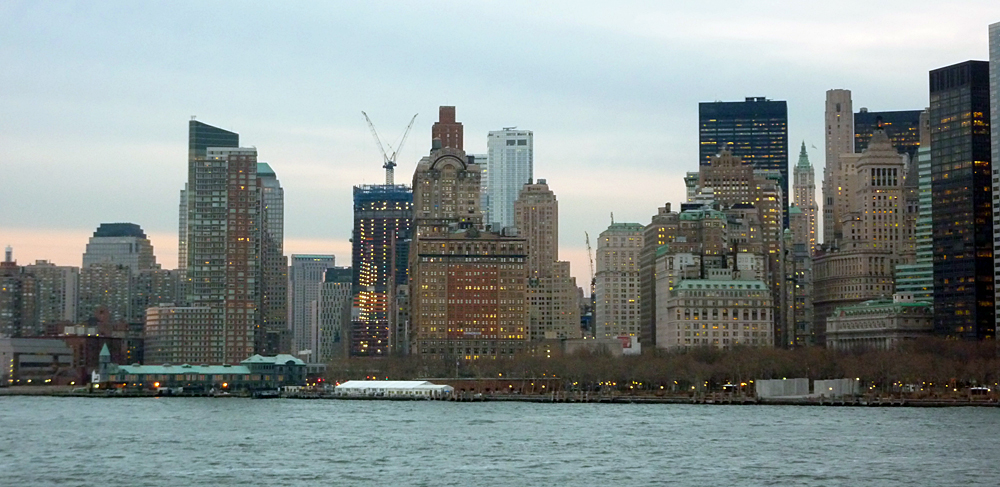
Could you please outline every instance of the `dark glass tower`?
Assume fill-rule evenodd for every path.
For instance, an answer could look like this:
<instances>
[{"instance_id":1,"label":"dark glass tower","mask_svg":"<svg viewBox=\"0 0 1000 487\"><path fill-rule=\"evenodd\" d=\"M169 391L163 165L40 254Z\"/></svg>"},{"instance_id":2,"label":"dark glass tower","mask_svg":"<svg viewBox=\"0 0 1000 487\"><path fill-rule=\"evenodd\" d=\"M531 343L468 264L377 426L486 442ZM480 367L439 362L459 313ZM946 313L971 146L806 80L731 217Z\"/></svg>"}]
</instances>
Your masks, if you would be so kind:
<instances>
[{"instance_id":1,"label":"dark glass tower","mask_svg":"<svg viewBox=\"0 0 1000 487\"><path fill-rule=\"evenodd\" d=\"M916 156L916 152L920 144L920 116L922 110L893 111L871 112L863 107L860 112L854 114L855 140L855 152L860 153L865 150L876 128L881 126L890 139L894 148L900 153L907 153L912 161Z\"/></svg>"},{"instance_id":2,"label":"dark glass tower","mask_svg":"<svg viewBox=\"0 0 1000 487\"><path fill-rule=\"evenodd\" d=\"M405 240L409 238L410 228L413 216L413 193L408 185L363 185L354 187L354 225L352 243L352 292L358 313L352 323L350 353L354 356L386 356L390 350L390 300L394 298L396 287L407 283L408 254L409 246Z\"/></svg>"},{"instance_id":3,"label":"dark glass tower","mask_svg":"<svg viewBox=\"0 0 1000 487\"><path fill-rule=\"evenodd\" d=\"M789 201L787 113L787 105L785 101L774 101L761 97L747 97L744 102L699 102L699 153L700 165L709 165L712 158L724 149L730 150L733 154L750 163L757 169L767 169L780 171L784 214L784 228L788 227L787 214Z\"/></svg>"},{"instance_id":4,"label":"dark glass tower","mask_svg":"<svg viewBox=\"0 0 1000 487\"><path fill-rule=\"evenodd\" d=\"M229 147L234 148L239 147L239 134L209 125L192 119L189 123L189 158L205 156L207 148L212 147Z\"/></svg>"},{"instance_id":5,"label":"dark glass tower","mask_svg":"<svg viewBox=\"0 0 1000 487\"><path fill-rule=\"evenodd\" d=\"M968 61L930 71L931 166L933 209L934 326L936 334L947 337L973 340L994 337L993 235L990 132L989 63L980 61Z\"/></svg>"}]
</instances>

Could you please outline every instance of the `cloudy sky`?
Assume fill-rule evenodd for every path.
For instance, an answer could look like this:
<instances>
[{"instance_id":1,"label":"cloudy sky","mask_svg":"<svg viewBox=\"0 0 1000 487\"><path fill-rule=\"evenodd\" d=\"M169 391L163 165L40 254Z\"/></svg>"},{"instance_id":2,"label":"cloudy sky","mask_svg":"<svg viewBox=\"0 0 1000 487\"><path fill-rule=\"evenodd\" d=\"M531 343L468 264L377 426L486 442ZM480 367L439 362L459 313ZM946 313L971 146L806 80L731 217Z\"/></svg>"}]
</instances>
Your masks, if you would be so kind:
<instances>
[{"instance_id":1,"label":"cloudy sky","mask_svg":"<svg viewBox=\"0 0 1000 487\"><path fill-rule=\"evenodd\" d=\"M178 191L185 183L187 122L190 117L240 133L242 145L258 147L259 159L271 163L286 191L286 253L334 253L341 265L350 265L351 186L382 181L381 160L360 112L366 110L386 138L396 139L413 113L420 113L398 163L397 181L409 182L417 160L428 151L438 105L456 105L468 152L485 152L486 132L509 125L535 131L535 178L546 178L560 200L560 257L570 260L581 285L589 280L583 232L595 236L614 220L647 223L659 205L683 201L682 173L697 169L697 102L760 96L788 101L792 163L802 139L810 146L819 184L823 163L823 103L827 88L852 89L855 109L888 110L919 109L928 105L927 71L970 59L988 59L987 24L1000 21L997 0L938 2L907 1L603 2L568 1L272 2L51 2L3 0L0 11L0 245L13 245L19 263L43 259L78 266L89 234L102 222L137 222L147 231L164 268L176 266Z\"/></svg>"}]
</instances>

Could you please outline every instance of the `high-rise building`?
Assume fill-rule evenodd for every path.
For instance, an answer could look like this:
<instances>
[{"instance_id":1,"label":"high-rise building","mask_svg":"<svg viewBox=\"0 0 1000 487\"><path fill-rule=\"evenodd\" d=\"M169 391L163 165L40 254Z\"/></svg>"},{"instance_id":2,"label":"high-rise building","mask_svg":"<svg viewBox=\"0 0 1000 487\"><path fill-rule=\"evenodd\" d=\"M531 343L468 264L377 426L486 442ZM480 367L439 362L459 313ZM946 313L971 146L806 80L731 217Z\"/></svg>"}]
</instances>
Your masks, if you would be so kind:
<instances>
[{"instance_id":1,"label":"high-rise building","mask_svg":"<svg viewBox=\"0 0 1000 487\"><path fill-rule=\"evenodd\" d=\"M257 177L257 151L253 148L239 148L239 135L193 120L189 124L189 150L187 194L187 232L186 303L195 308L207 307L211 312L188 314L202 321L196 324L205 334L197 346L204 349L200 363L238 363L253 354L256 343L255 331L259 325L260 293L260 195Z\"/></svg>"},{"instance_id":2,"label":"high-rise building","mask_svg":"<svg viewBox=\"0 0 1000 487\"><path fill-rule=\"evenodd\" d=\"M934 317L936 334L961 339L991 339L995 332L994 258L992 205L989 62L968 61L930 71L930 87L931 163L932 175L934 266Z\"/></svg>"},{"instance_id":3,"label":"high-rise building","mask_svg":"<svg viewBox=\"0 0 1000 487\"><path fill-rule=\"evenodd\" d=\"M75 322L77 318L78 295L80 268L73 266L58 266L45 260L38 260L35 264L24 266L24 272L31 274L35 278L36 290L37 329L43 330L58 323L70 324Z\"/></svg>"},{"instance_id":4,"label":"high-rise building","mask_svg":"<svg viewBox=\"0 0 1000 487\"><path fill-rule=\"evenodd\" d=\"M494 231L500 232L503 228L515 227L514 206L523 185L533 181L533 131L505 127L502 131L489 131L487 145L487 178L483 183L483 190L487 196L487 206L484 222L492 227Z\"/></svg>"},{"instance_id":5,"label":"high-rise building","mask_svg":"<svg viewBox=\"0 0 1000 487\"><path fill-rule=\"evenodd\" d=\"M989 25L990 81L990 108L992 173L994 180L992 188L993 208L994 244L994 269L995 273L994 284L1000 277L1000 22ZM1000 320L1000 308L994 314ZM996 296L995 302L1000 304L1000 296ZM1000 288L995 287L995 292L1000 294Z\"/></svg>"},{"instance_id":6,"label":"high-rise building","mask_svg":"<svg viewBox=\"0 0 1000 487\"><path fill-rule=\"evenodd\" d=\"M178 244L178 269L184 271L187 267L187 218L188 214L187 199L187 183L185 183L184 189L180 190L179 206Z\"/></svg>"},{"instance_id":7,"label":"high-rise building","mask_svg":"<svg viewBox=\"0 0 1000 487\"><path fill-rule=\"evenodd\" d=\"M876 129L881 128L889 138L894 148L900 153L906 153L911 159L915 158L917 150L920 144L920 118L922 110L889 111L873 112L862 106L859 112L854 114L854 121L855 141L854 148L857 153L863 152Z\"/></svg>"},{"instance_id":8,"label":"high-rise building","mask_svg":"<svg viewBox=\"0 0 1000 487\"><path fill-rule=\"evenodd\" d=\"M132 272L130 266L114 263L93 263L82 268L80 272L79 283L79 297L77 319L83 321L94 319L116 324L140 322L141 318L132 306Z\"/></svg>"},{"instance_id":9,"label":"high-rise building","mask_svg":"<svg viewBox=\"0 0 1000 487\"><path fill-rule=\"evenodd\" d=\"M134 275L142 270L157 268L152 245L139 225L131 223L102 223L93 234L88 243L83 258L83 268L98 263L120 265L128 267Z\"/></svg>"},{"instance_id":10,"label":"high-rise building","mask_svg":"<svg viewBox=\"0 0 1000 487\"><path fill-rule=\"evenodd\" d=\"M818 208L815 198L816 191L814 170L809 160L804 141L801 147L798 162L793 171L794 182L793 189L796 206L801 210L805 224L804 228L800 229L801 235L795 235L795 240L804 242L809 253L813 252L817 243L817 228Z\"/></svg>"},{"instance_id":11,"label":"high-rise building","mask_svg":"<svg viewBox=\"0 0 1000 487\"><path fill-rule=\"evenodd\" d=\"M710 165L713 157L725 150L746 161L756 169L769 169L779 171L781 176L780 186L783 205L783 214L787 212L789 197L788 130L787 105L785 101L775 101L760 97L746 97L744 102L704 102L699 104L699 153L701 165ZM783 225L787 227L787 220Z\"/></svg>"},{"instance_id":12,"label":"high-rise building","mask_svg":"<svg viewBox=\"0 0 1000 487\"><path fill-rule=\"evenodd\" d=\"M349 333L351 354L357 356L384 356L391 352L391 328L396 318L391 311L396 288L407 283L408 258L410 229L413 217L413 192L407 185L363 185L354 187L354 227L352 237L352 273L353 293L358 320L353 322Z\"/></svg>"},{"instance_id":13,"label":"high-rise building","mask_svg":"<svg viewBox=\"0 0 1000 487\"><path fill-rule=\"evenodd\" d=\"M313 328L310 334L312 342L308 347L312 352L309 362L324 363L348 356L350 342L352 306L352 272L350 268L332 267L325 270L322 281L319 286L316 300L311 305L311 324Z\"/></svg>"},{"instance_id":14,"label":"high-rise building","mask_svg":"<svg viewBox=\"0 0 1000 487\"><path fill-rule=\"evenodd\" d=\"M292 353L297 355L304 351L309 350L312 343L311 332L313 328L311 307L313 302L317 300L320 285L323 281L323 275L327 269L335 267L335 255L292 254L290 259L288 297L288 321L292 334Z\"/></svg>"},{"instance_id":15,"label":"high-rise building","mask_svg":"<svg viewBox=\"0 0 1000 487\"><path fill-rule=\"evenodd\" d=\"M656 342L657 303L659 298L656 285L658 274L656 267L656 262L658 251L661 247L673 241L678 234L679 222L679 217L678 213L671 211L671 205L668 201L664 206L659 208L657 214L652 217L650 224L645 226L643 233L643 244L639 259L640 276L639 281L639 293L645 298L640 301L640 343L644 345L655 346ZM695 191L697 187L697 177L685 177L685 181L691 180L691 191Z\"/></svg>"},{"instance_id":16,"label":"high-rise building","mask_svg":"<svg viewBox=\"0 0 1000 487\"><path fill-rule=\"evenodd\" d=\"M35 280L32 275L24 271L24 267L18 266L13 257L13 249L8 246L5 251L5 259L0 264L0 337L29 337L43 334L36 326L35 291Z\"/></svg>"},{"instance_id":17,"label":"high-rise building","mask_svg":"<svg viewBox=\"0 0 1000 487\"><path fill-rule=\"evenodd\" d=\"M522 239L481 231L480 192L481 171L462 150L443 146L442 140L436 137L429 155L419 162L413 177L414 199L413 237L410 254L410 318L411 352L422 357L472 360L484 357L508 357L527 349L528 331L526 241Z\"/></svg>"},{"instance_id":18,"label":"high-rise building","mask_svg":"<svg viewBox=\"0 0 1000 487\"><path fill-rule=\"evenodd\" d=\"M895 294L902 299L923 302L933 302L933 227L932 210L933 204L931 174L929 114L925 109L921 118L921 142L916 154L918 203L918 214L914 228L915 263L898 265L896 269ZM907 174L908 181L913 176Z\"/></svg>"},{"instance_id":19,"label":"high-rise building","mask_svg":"<svg viewBox=\"0 0 1000 487\"><path fill-rule=\"evenodd\" d=\"M256 353L267 356L291 352L291 335L287 326L288 264L287 258L283 253L284 192L274 170L266 163L257 163L257 174L259 187L260 251L260 307L259 312L260 328L256 334Z\"/></svg>"},{"instance_id":20,"label":"high-rise building","mask_svg":"<svg viewBox=\"0 0 1000 487\"><path fill-rule=\"evenodd\" d=\"M133 314L141 321L145 319L145 310L151 307L162 306L184 306L186 297L182 281L183 272L179 270L153 269L148 269L142 271L132 279L132 304Z\"/></svg>"},{"instance_id":21,"label":"high-rise building","mask_svg":"<svg viewBox=\"0 0 1000 487\"><path fill-rule=\"evenodd\" d=\"M640 278L639 255L643 246L643 226L637 223L613 223L599 235L596 253L596 294L595 337L600 338L612 338L640 335Z\"/></svg>"},{"instance_id":22,"label":"high-rise building","mask_svg":"<svg viewBox=\"0 0 1000 487\"><path fill-rule=\"evenodd\" d=\"M842 164L841 156L845 154L854 154L855 135L851 91L843 89L827 90L825 112L826 131L825 138L825 160L823 186L823 242L831 245L842 237L841 214L846 206L845 200L848 194L845 190L847 175L853 173Z\"/></svg>"},{"instance_id":23,"label":"high-rise building","mask_svg":"<svg viewBox=\"0 0 1000 487\"><path fill-rule=\"evenodd\" d=\"M445 148L452 148L460 150L464 150L463 144L464 142L463 126L461 122L456 122L456 110L454 106L439 106L439 120L432 125L432 140L437 139L441 141L441 146Z\"/></svg>"},{"instance_id":24,"label":"high-rise building","mask_svg":"<svg viewBox=\"0 0 1000 487\"><path fill-rule=\"evenodd\" d=\"M581 337L580 322L580 308L575 280L570 274L570 263L558 261L558 201L543 178L532 184L525 184L514 206L515 222L519 236L525 239L527 252L529 327L530 340L577 338Z\"/></svg>"}]
</instances>

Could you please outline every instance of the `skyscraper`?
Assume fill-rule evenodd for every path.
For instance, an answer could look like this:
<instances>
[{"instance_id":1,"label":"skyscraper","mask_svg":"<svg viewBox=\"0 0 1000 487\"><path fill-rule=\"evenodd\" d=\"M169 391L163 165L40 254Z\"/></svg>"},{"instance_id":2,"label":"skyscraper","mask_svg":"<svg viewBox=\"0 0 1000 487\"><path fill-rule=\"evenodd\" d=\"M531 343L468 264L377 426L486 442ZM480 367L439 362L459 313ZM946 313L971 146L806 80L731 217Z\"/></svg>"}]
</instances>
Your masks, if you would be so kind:
<instances>
[{"instance_id":1,"label":"skyscraper","mask_svg":"<svg viewBox=\"0 0 1000 487\"><path fill-rule=\"evenodd\" d=\"M571 278L569 262L558 262L558 200L543 178L532 184L525 184L514 206L515 220L519 236L526 240L528 279L529 335L531 340L577 338L581 337L579 300L575 278Z\"/></svg>"},{"instance_id":2,"label":"skyscraper","mask_svg":"<svg viewBox=\"0 0 1000 487\"><path fill-rule=\"evenodd\" d=\"M154 342L164 343L173 331L194 330L183 338L196 345L180 347L176 350L198 350L198 360L203 363L238 363L253 354L256 343L255 331L259 325L260 289L260 193L258 189L256 148L238 148L239 135L193 120L189 124L189 146L188 179L186 188L187 210L187 253L186 286L188 310L198 311L171 314L170 307L150 308L158 316L183 316L187 319L197 319L197 324L171 319L162 321L163 326L153 327L154 333L165 334L152 337Z\"/></svg>"},{"instance_id":3,"label":"skyscraper","mask_svg":"<svg viewBox=\"0 0 1000 487\"><path fill-rule=\"evenodd\" d=\"M318 293L326 269L335 267L335 255L292 254L290 260L288 298L288 321L292 336L292 353L296 354L309 349L313 342L311 334L313 329L311 308L313 302L317 300Z\"/></svg>"},{"instance_id":4,"label":"skyscraper","mask_svg":"<svg viewBox=\"0 0 1000 487\"><path fill-rule=\"evenodd\" d=\"M749 163L756 169L771 169L779 171L782 179L780 186L783 204L783 214L787 213L789 197L787 105L785 101L774 101L761 97L746 97L744 102L703 102L699 104L699 153L701 165L709 165L714 157L725 149ZM783 225L787 228L787 216Z\"/></svg>"},{"instance_id":5,"label":"skyscraper","mask_svg":"<svg viewBox=\"0 0 1000 487\"><path fill-rule=\"evenodd\" d=\"M24 271L24 267L18 266L13 257L13 249L8 246L5 250L4 262L0 262L0 337L16 337L40 335L41 331L34 325L35 307L35 281L32 275Z\"/></svg>"},{"instance_id":6,"label":"skyscraper","mask_svg":"<svg viewBox=\"0 0 1000 487\"><path fill-rule=\"evenodd\" d=\"M283 252L284 193L275 173L268 163L257 163L260 201L259 217L260 241L260 329L256 336L256 353L264 355L273 355L291 352L291 335L287 327L288 261Z\"/></svg>"},{"instance_id":7,"label":"skyscraper","mask_svg":"<svg viewBox=\"0 0 1000 487\"><path fill-rule=\"evenodd\" d=\"M482 216L479 208L481 171L461 149L443 147L441 138L435 137L430 154L419 162L413 177L414 205L413 238L409 257L412 292L410 296L411 352L425 358L437 358L473 360L483 357L511 356L526 349L528 333L526 246L524 239L502 236L496 233L480 231Z\"/></svg>"},{"instance_id":8,"label":"skyscraper","mask_svg":"<svg viewBox=\"0 0 1000 487\"><path fill-rule=\"evenodd\" d=\"M905 153L913 159L920 144L920 118L922 110L887 111L873 112L862 106L859 112L854 114L855 152L863 152L876 129L880 127L885 131L895 149L900 153Z\"/></svg>"},{"instance_id":9,"label":"skyscraper","mask_svg":"<svg viewBox=\"0 0 1000 487\"><path fill-rule=\"evenodd\" d=\"M841 215L846 207L846 195L845 187L848 171L841 162L841 155L846 154L854 154L854 144L855 140L851 91L843 89L834 89L826 91L825 123L826 127L824 178L822 183L823 203L823 242L831 245L842 237Z\"/></svg>"},{"instance_id":10,"label":"skyscraper","mask_svg":"<svg viewBox=\"0 0 1000 487\"><path fill-rule=\"evenodd\" d=\"M96 264L109 264L122 265L128 267L134 275L143 270L156 268L156 262L152 245L139 225L132 223L102 223L93 234L86 246L86 250L83 256L83 268Z\"/></svg>"},{"instance_id":11,"label":"skyscraper","mask_svg":"<svg viewBox=\"0 0 1000 487\"><path fill-rule=\"evenodd\" d=\"M640 302L639 255L643 246L643 226L636 223L613 223L599 236L596 254L596 288L595 337L600 338L612 338L640 335Z\"/></svg>"},{"instance_id":12,"label":"skyscraper","mask_svg":"<svg viewBox=\"0 0 1000 487\"><path fill-rule=\"evenodd\" d=\"M993 234L991 163L989 62L968 61L930 71L931 167L932 173L934 265L934 316L935 334L965 339L983 339L993 337L995 332Z\"/></svg>"},{"instance_id":13,"label":"skyscraper","mask_svg":"<svg viewBox=\"0 0 1000 487\"><path fill-rule=\"evenodd\" d=\"M994 176L994 180L992 188L993 205L994 247L994 270L995 274L994 283L1000 278L1000 22L989 25L990 85L990 107L992 172ZM995 317L1000 320L1000 310L996 310ZM995 302L1000 304L1000 296L996 296ZM995 292L1000 294L1000 289L995 285Z\"/></svg>"},{"instance_id":14,"label":"skyscraper","mask_svg":"<svg viewBox=\"0 0 1000 487\"><path fill-rule=\"evenodd\" d=\"M814 170L809 160L804 141L801 147L799 158L793 172L794 180L793 189L796 206L802 211L805 228L800 230L801 234L794 237L796 241L803 241L806 245L807 251L811 254L815 249L817 242L817 218L818 208L815 198L815 189Z\"/></svg>"},{"instance_id":15,"label":"skyscraper","mask_svg":"<svg viewBox=\"0 0 1000 487\"><path fill-rule=\"evenodd\" d=\"M487 159L488 177L483 187L487 197L487 205L484 223L491 225L493 230L498 232L507 227L514 227L514 203L517 199L523 185L533 181L533 131L506 128L499 131L489 131L487 145Z\"/></svg>"},{"instance_id":16,"label":"skyscraper","mask_svg":"<svg viewBox=\"0 0 1000 487\"><path fill-rule=\"evenodd\" d=\"M346 357L349 352L352 306L352 273L350 268L332 267L326 270L318 289L317 298L312 304L311 335L312 342L308 348L312 351L311 362L326 363L331 360Z\"/></svg>"},{"instance_id":17,"label":"skyscraper","mask_svg":"<svg viewBox=\"0 0 1000 487\"><path fill-rule=\"evenodd\" d=\"M413 193L407 185L363 185L354 187L354 226L352 238L352 274L353 294L358 312L357 320L353 323L349 334L351 354L357 356L384 356L390 352L390 328L394 318L389 311L396 287L407 283L408 254L409 246L407 242L413 217Z\"/></svg>"},{"instance_id":18,"label":"skyscraper","mask_svg":"<svg viewBox=\"0 0 1000 487\"><path fill-rule=\"evenodd\" d=\"M47 326L59 323L73 323L77 320L78 292L79 286L80 268L73 266L58 266L43 259L31 265L24 266L24 271L32 275L36 283L37 325L39 329L45 330Z\"/></svg>"}]
</instances>

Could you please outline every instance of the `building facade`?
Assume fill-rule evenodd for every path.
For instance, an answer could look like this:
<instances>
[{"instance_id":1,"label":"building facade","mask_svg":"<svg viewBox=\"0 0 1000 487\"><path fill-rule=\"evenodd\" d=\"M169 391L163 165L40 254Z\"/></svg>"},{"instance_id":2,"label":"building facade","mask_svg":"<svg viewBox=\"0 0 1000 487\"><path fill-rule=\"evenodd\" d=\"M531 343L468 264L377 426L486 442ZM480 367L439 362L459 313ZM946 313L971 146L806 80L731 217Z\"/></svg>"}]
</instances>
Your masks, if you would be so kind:
<instances>
[{"instance_id":1,"label":"building facade","mask_svg":"<svg viewBox=\"0 0 1000 487\"><path fill-rule=\"evenodd\" d=\"M920 119L922 110L887 111L873 112L862 106L859 112L854 114L855 146L855 152L863 152L868 146L868 142L876 130L880 128L884 131L890 140L893 147L901 154L906 154L911 159L915 157L921 141L921 127Z\"/></svg>"},{"instance_id":2,"label":"building facade","mask_svg":"<svg viewBox=\"0 0 1000 487\"><path fill-rule=\"evenodd\" d=\"M599 235L596 253L596 291L595 334L596 338L615 338L625 336L641 336L640 316L640 273L639 258L643 245L644 226L637 223L613 223Z\"/></svg>"},{"instance_id":3,"label":"building facade","mask_svg":"<svg viewBox=\"0 0 1000 487\"><path fill-rule=\"evenodd\" d=\"M990 111L991 137L991 164L994 183L992 188L994 239L994 284L1000 276L1000 235L1000 22L989 25L990 83ZM995 317L1000 318L1000 309L995 309ZM1000 303L1000 296L995 296L995 303ZM995 293L1000 294L1000 288L995 287Z\"/></svg>"},{"instance_id":4,"label":"building facade","mask_svg":"<svg viewBox=\"0 0 1000 487\"><path fill-rule=\"evenodd\" d=\"M310 347L313 342L311 332L314 327L312 321L312 303L317 300L320 286L323 281L323 276L327 269L335 266L335 256L331 255L301 254L292 254L291 259L291 265L289 270L288 319L292 334L292 347L293 355L298 355L306 351L311 351Z\"/></svg>"},{"instance_id":5,"label":"building facade","mask_svg":"<svg viewBox=\"0 0 1000 487\"><path fill-rule=\"evenodd\" d=\"M793 171L794 182L793 186L794 202L802 213L804 224L797 232L793 228L793 233L798 233L794 236L797 242L801 241L806 244L808 250L812 254L817 244L818 208L815 197L816 192L815 179L815 173L812 165L809 160L804 141L801 146L798 162Z\"/></svg>"},{"instance_id":6,"label":"building facade","mask_svg":"<svg viewBox=\"0 0 1000 487\"><path fill-rule=\"evenodd\" d=\"M351 268L333 267L325 270L318 292L317 300L313 302L311 309L313 316L311 320L313 327L311 337L313 341L308 348L314 352L309 359L313 363L325 363L348 356L350 344L354 343L349 336L357 328L352 328L352 272Z\"/></svg>"},{"instance_id":7,"label":"building facade","mask_svg":"<svg viewBox=\"0 0 1000 487\"><path fill-rule=\"evenodd\" d=\"M569 262L560 262L558 252L558 200L543 178L532 184L524 184L514 207L515 221L519 236L525 239L527 256L529 327L528 335L531 340L580 338L582 334L580 328L580 307L575 278L571 276Z\"/></svg>"},{"instance_id":8,"label":"building facade","mask_svg":"<svg viewBox=\"0 0 1000 487\"><path fill-rule=\"evenodd\" d=\"M930 107L933 216L935 333L941 336L971 340L992 338L995 333L993 231L990 128L989 63L981 61L970 61L930 71Z\"/></svg>"},{"instance_id":9,"label":"building facade","mask_svg":"<svg viewBox=\"0 0 1000 487\"><path fill-rule=\"evenodd\" d=\"M146 269L152 269L157 267L152 245L139 225L131 223L102 223L90 238L83 256L83 267L87 267L93 264L109 264L127 266L133 274Z\"/></svg>"},{"instance_id":10,"label":"building facade","mask_svg":"<svg viewBox=\"0 0 1000 487\"><path fill-rule=\"evenodd\" d=\"M259 200L260 262L258 279L260 290L259 294L260 308L258 312L259 326L255 336L255 352L264 355L272 355L291 352L291 334L288 328L288 261L283 252L284 193L276 174L268 163L258 163L257 168Z\"/></svg>"},{"instance_id":11,"label":"building facade","mask_svg":"<svg viewBox=\"0 0 1000 487\"><path fill-rule=\"evenodd\" d=\"M787 205L790 200L789 193L788 119L786 102L769 100L763 97L748 97L742 102L704 102L699 104L699 153L701 165L710 165L713 157L725 150L746 161L756 169L769 169L778 171L781 176L780 184L783 207L783 215L787 210Z\"/></svg>"},{"instance_id":12,"label":"building facade","mask_svg":"<svg viewBox=\"0 0 1000 487\"><path fill-rule=\"evenodd\" d=\"M352 240L353 293L358 314L349 334L351 354L357 356L385 356L391 352L391 330L394 319L391 310L396 288L407 283L407 276L410 231L413 217L413 193L410 187L405 185L363 185L354 187L354 226Z\"/></svg>"},{"instance_id":13,"label":"building facade","mask_svg":"<svg viewBox=\"0 0 1000 487\"><path fill-rule=\"evenodd\" d=\"M682 279L670 292L664 303L662 317L658 322L657 347L671 349L700 347L729 348L740 346L773 347L774 310L770 288L765 282L724 279Z\"/></svg>"},{"instance_id":14,"label":"building facade","mask_svg":"<svg viewBox=\"0 0 1000 487\"><path fill-rule=\"evenodd\" d=\"M44 330L50 326L60 323L74 323L77 318L78 295L80 268L73 266L58 266L45 260L38 260L35 264L24 266L24 271L34 277L36 288L35 292L36 310L37 329Z\"/></svg>"},{"instance_id":15,"label":"building facade","mask_svg":"<svg viewBox=\"0 0 1000 487\"><path fill-rule=\"evenodd\" d=\"M846 154L853 154L855 139L851 91L843 89L833 89L826 92L825 121L826 128L824 177L822 189L823 195L823 242L829 246L841 238L843 234L840 224L842 220L841 213L845 206L845 199L849 193L845 189L846 175L851 173L849 168L843 168L841 157Z\"/></svg>"},{"instance_id":16,"label":"building facade","mask_svg":"<svg viewBox=\"0 0 1000 487\"><path fill-rule=\"evenodd\" d=\"M826 347L838 350L863 350L870 349L887 350L896 348L902 341L931 336L933 329L933 305L925 301L905 301L889 299L867 301L843 307L838 307L828 319L826 333Z\"/></svg>"},{"instance_id":17,"label":"building facade","mask_svg":"<svg viewBox=\"0 0 1000 487\"><path fill-rule=\"evenodd\" d=\"M487 148L487 158L488 178L483 183L483 190L486 194L488 205L486 209L484 222L497 232L509 227L515 227L514 203L518 199L522 186L533 181L533 132L528 130L518 130L511 127L498 131L490 131L488 135Z\"/></svg>"}]
</instances>

